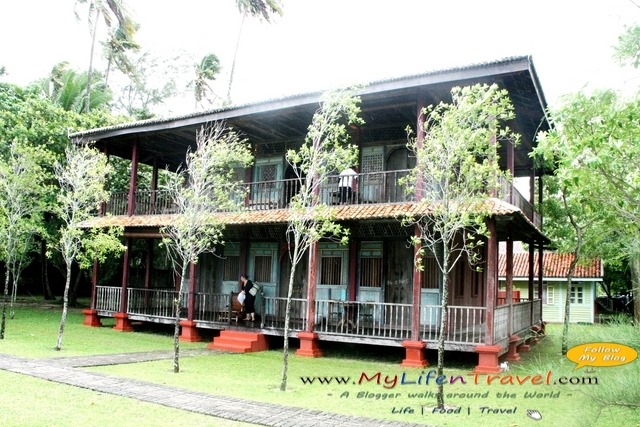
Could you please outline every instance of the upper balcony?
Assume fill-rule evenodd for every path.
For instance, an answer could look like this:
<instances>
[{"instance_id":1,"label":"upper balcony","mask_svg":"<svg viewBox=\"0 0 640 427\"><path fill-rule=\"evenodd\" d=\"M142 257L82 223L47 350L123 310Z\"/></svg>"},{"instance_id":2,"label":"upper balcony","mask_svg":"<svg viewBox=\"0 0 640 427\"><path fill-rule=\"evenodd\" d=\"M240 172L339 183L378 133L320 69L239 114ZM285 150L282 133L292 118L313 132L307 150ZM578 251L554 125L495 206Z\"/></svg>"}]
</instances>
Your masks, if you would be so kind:
<instances>
[{"instance_id":1,"label":"upper balcony","mask_svg":"<svg viewBox=\"0 0 640 427\"><path fill-rule=\"evenodd\" d=\"M331 205L387 204L392 203L409 202L413 199L408 195L401 179L409 175L409 170L401 170L355 174L354 184L349 191L340 187L341 177L337 175L331 176L321 188L320 199L324 204ZM282 180L266 181L238 184L246 186L246 195L241 204L248 210L263 210L286 209L291 199L298 192L298 182L295 178ZM104 211L111 215L128 215L130 203L133 203L133 215L156 215L178 213L166 191L137 190L132 198L125 192L113 193ZM511 184L504 184L502 201L503 200L519 208L534 225L540 229L542 220L529 201Z\"/></svg>"}]
</instances>

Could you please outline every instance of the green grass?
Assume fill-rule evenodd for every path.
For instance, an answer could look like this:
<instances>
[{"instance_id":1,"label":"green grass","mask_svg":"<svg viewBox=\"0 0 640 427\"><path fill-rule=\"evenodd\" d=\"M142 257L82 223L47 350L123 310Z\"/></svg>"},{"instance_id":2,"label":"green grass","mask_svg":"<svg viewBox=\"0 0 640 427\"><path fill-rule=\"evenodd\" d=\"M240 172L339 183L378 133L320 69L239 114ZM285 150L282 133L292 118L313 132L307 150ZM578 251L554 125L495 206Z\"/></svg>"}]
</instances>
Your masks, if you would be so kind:
<instances>
[{"instance_id":1,"label":"green grass","mask_svg":"<svg viewBox=\"0 0 640 427\"><path fill-rule=\"evenodd\" d=\"M130 333L123 333L112 329L115 323L114 319L103 319L104 328L93 328L82 325L83 317L79 309L69 309L65 326L61 351L54 350L57 341L61 312L61 307L54 305L44 307L35 307L31 305L16 306L14 319L7 318L5 334L5 340L0 341L0 352L34 358L82 356L100 354L115 354L119 353L164 350L173 350L173 343L172 331L169 326L164 328L163 334L134 332ZM183 343L180 348L202 348L203 344ZM158 328L137 326L136 331L160 330Z\"/></svg>"},{"instance_id":2,"label":"green grass","mask_svg":"<svg viewBox=\"0 0 640 427\"><path fill-rule=\"evenodd\" d=\"M100 426L160 426L175 427L191 425L196 426L224 427L249 425L143 402L46 381L0 370L0 387L3 397L0 401L0 425L5 427Z\"/></svg>"},{"instance_id":3,"label":"green grass","mask_svg":"<svg viewBox=\"0 0 640 427\"><path fill-rule=\"evenodd\" d=\"M215 394L233 396L280 404L397 421L409 421L441 426L525 426L534 422L526 416L527 409L539 410L543 418L535 426L640 426L640 411L601 403L635 398L631 390L640 390L638 361L618 367L598 368L589 373L584 369L574 371L575 364L560 355L561 325L549 325L547 336L506 373L488 386L484 376L479 376L480 384L473 384L474 377L471 373L478 356L457 353L447 354L445 374L449 376L463 376L467 384L445 385L445 394L464 393L466 397L446 397L445 404L461 408L461 414L422 414L423 408L433 407L434 397L409 397L409 393L436 391L436 384L398 384L394 387L384 388L384 378L406 375L406 381L416 380L431 369L401 368L402 352L396 349L347 345L324 346L325 357L314 359L291 356L287 392L279 392L282 355L278 349L260 353L236 354L217 353L181 359L181 373L173 374L170 360L134 364L87 368L91 371L138 379ZM15 319L9 321L6 340L0 342L0 351L26 357L51 357L171 349L171 336L167 333L121 333L108 328L89 328L81 325L81 316L76 313L70 315L62 353L53 351L59 318L54 310L39 310L30 308L17 313ZM638 329L629 325L618 324L610 326L592 325L571 325L571 345L602 341L616 342L640 349ZM566 385L498 384L501 378L539 374L544 375L552 371L552 380L567 377L598 377L598 385ZM304 376L349 377L348 384L305 384L299 379ZM99 402L112 397L67 386L45 383L64 391L64 395L82 392L90 396L77 398L81 402L92 401L92 395L99 396ZM3 405L10 405L15 396L28 396L30 387L39 387L40 380L28 379L24 389L2 388L11 392ZM83 403L80 408L85 414L85 419L96 425L95 418L101 414L102 403L95 405ZM480 414L482 406L498 409L518 408L514 414ZM380 371L383 384L376 384L372 381L357 384L362 374L372 377ZM134 409L141 403L119 398L118 407ZM44 411L42 422L36 418L25 421L30 425L58 425L48 422ZM543 397L525 398L525 393L559 393L559 397ZM405 407L415 410L412 414L391 413ZM194 343L182 347L204 348L207 343ZM0 373L0 384L4 385L6 373ZM435 362L435 352L429 350L428 357ZM171 410L176 416L185 412Z\"/></svg>"}]
</instances>

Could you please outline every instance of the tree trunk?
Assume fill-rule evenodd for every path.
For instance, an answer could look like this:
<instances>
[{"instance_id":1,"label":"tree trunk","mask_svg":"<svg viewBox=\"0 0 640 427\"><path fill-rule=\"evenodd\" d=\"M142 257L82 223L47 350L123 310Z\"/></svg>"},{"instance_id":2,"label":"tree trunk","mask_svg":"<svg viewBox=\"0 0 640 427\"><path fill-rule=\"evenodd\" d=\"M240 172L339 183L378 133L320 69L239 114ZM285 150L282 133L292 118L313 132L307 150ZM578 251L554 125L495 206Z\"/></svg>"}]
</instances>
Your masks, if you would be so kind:
<instances>
[{"instance_id":1,"label":"tree trunk","mask_svg":"<svg viewBox=\"0 0 640 427\"><path fill-rule=\"evenodd\" d=\"M7 266L5 273L5 279L4 292L2 312L0 327L0 339L4 339L5 328L6 324L6 312L9 294L9 288L10 274Z\"/></svg>"},{"instance_id":2,"label":"tree trunk","mask_svg":"<svg viewBox=\"0 0 640 427\"><path fill-rule=\"evenodd\" d=\"M71 269L73 260L72 261L67 262L65 286L63 297L63 307L58 336L57 342L55 350L60 351L62 347L62 342L64 330L68 308L68 297L70 285L71 277Z\"/></svg>"},{"instance_id":3,"label":"tree trunk","mask_svg":"<svg viewBox=\"0 0 640 427\"><path fill-rule=\"evenodd\" d=\"M633 309L634 323L636 326L640 326L640 254L632 254L629 258L629 264L631 276L632 289L633 303Z\"/></svg>"},{"instance_id":4,"label":"tree trunk","mask_svg":"<svg viewBox=\"0 0 640 427\"><path fill-rule=\"evenodd\" d=\"M294 254L292 258L291 268L288 288L287 293L287 299L285 313L284 338L283 353L283 361L281 377L280 391L286 391L288 368L288 359L289 351L288 340L292 294L294 278L298 260L299 248L298 240L297 238L294 250Z\"/></svg>"},{"instance_id":5,"label":"tree trunk","mask_svg":"<svg viewBox=\"0 0 640 427\"><path fill-rule=\"evenodd\" d=\"M22 262L16 267L12 268L13 273L12 276L13 281L12 288L12 292L10 303L10 318L13 319L15 315L15 308L14 308L17 298L17 290L19 277L21 273L22 269Z\"/></svg>"},{"instance_id":6,"label":"tree trunk","mask_svg":"<svg viewBox=\"0 0 640 427\"><path fill-rule=\"evenodd\" d=\"M48 261L46 256L47 244L45 239L42 239L41 244L41 263L42 261L41 269L41 280L43 288L43 295L45 300L55 300L55 297L52 292L50 288L49 278L48 273Z\"/></svg>"},{"instance_id":7,"label":"tree trunk","mask_svg":"<svg viewBox=\"0 0 640 427\"><path fill-rule=\"evenodd\" d=\"M445 243L442 250L443 256L441 273L442 271L442 290L441 311L441 315L439 331L438 344L437 376L442 376L444 368L445 337L446 333L448 316L448 299L449 277L448 271L449 269L449 249L446 243ZM444 390L443 383L438 383L436 397L438 409L444 409Z\"/></svg>"},{"instance_id":8,"label":"tree trunk","mask_svg":"<svg viewBox=\"0 0 640 427\"><path fill-rule=\"evenodd\" d=\"M174 311L175 315L174 324L174 335L173 339L174 347L174 358L173 363L174 373L179 373L180 368L179 365L179 354L180 318L180 314L182 295L184 291L186 279L186 275L189 264L185 259L182 264L180 281L180 285L177 297L174 300Z\"/></svg>"},{"instance_id":9,"label":"tree trunk","mask_svg":"<svg viewBox=\"0 0 640 427\"><path fill-rule=\"evenodd\" d=\"M69 304L71 307L75 307L78 305L77 300L78 289L82 280L83 275L83 271L81 270L79 266L77 266L77 274L74 281L74 286L70 289L69 300Z\"/></svg>"},{"instance_id":10,"label":"tree trunk","mask_svg":"<svg viewBox=\"0 0 640 427\"><path fill-rule=\"evenodd\" d=\"M565 301L564 314L563 328L562 341L561 354L566 355L568 351L569 326L570 310L570 301L572 282L573 272L575 268L575 260L571 263L569 271L567 275L567 285Z\"/></svg>"},{"instance_id":11,"label":"tree trunk","mask_svg":"<svg viewBox=\"0 0 640 427\"><path fill-rule=\"evenodd\" d=\"M90 52L90 60L87 75L87 85L85 97L85 104L84 109L85 113L89 113L90 109L90 100L91 86L93 70L93 63L95 43L96 41L97 25L100 15L100 9L96 7L96 15L93 28L92 41Z\"/></svg>"}]
</instances>

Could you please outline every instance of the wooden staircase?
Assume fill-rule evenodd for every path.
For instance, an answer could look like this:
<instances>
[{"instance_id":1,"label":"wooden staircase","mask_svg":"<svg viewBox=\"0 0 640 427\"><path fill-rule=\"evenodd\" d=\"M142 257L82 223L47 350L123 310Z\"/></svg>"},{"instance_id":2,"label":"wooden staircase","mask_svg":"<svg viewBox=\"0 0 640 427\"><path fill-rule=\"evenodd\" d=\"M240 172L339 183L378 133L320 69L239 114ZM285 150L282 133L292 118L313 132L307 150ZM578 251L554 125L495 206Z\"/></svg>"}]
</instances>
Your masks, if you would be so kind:
<instances>
[{"instance_id":1,"label":"wooden staircase","mask_svg":"<svg viewBox=\"0 0 640 427\"><path fill-rule=\"evenodd\" d=\"M263 351L268 350L268 343L265 335L261 333L232 330L222 330L219 336L214 338L212 343L207 346L210 349L222 350L242 353Z\"/></svg>"}]
</instances>

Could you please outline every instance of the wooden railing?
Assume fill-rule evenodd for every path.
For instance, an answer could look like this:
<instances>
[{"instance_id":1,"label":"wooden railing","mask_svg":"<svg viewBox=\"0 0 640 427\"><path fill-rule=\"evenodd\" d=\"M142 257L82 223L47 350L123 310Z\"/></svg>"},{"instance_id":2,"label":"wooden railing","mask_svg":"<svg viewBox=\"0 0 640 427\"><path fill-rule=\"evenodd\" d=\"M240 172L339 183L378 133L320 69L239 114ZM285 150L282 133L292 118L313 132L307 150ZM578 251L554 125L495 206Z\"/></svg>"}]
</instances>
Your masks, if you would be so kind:
<instances>
[{"instance_id":1,"label":"wooden railing","mask_svg":"<svg viewBox=\"0 0 640 427\"><path fill-rule=\"evenodd\" d=\"M157 289L152 289L128 288L127 313L130 315L139 315L160 318L174 318L174 301L178 294L175 290ZM184 293L181 306L185 308L188 294Z\"/></svg>"},{"instance_id":2,"label":"wooden railing","mask_svg":"<svg viewBox=\"0 0 640 427\"><path fill-rule=\"evenodd\" d=\"M542 319L542 301L539 299L535 299L533 302L533 322L531 323L535 324L539 323Z\"/></svg>"},{"instance_id":3,"label":"wooden railing","mask_svg":"<svg viewBox=\"0 0 640 427\"><path fill-rule=\"evenodd\" d=\"M328 300L315 300L316 313L314 331L326 335L337 335L388 340L403 340L411 338L412 305L374 302ZM485 342L486 319L486 307L450 306L448 310L448 324L445 333L445 342L455 344L481 344ZM129 288L127 313L133 317L165 319L173 318L173 303L177 294L175 290ZM215 326L230 324L229 312L231 294L205 293L195 293L194 320ZM261 325L263 329L284 330L286 298L276 297L261 297L258 312L262 315ZM437 341L440 322L441 306L425 305L420 307L420 339L431 342ZM530 328L530 306L534 307L534 324L539 321L540 300L512 304L512 332L517 333ZM96 294L96 309L103 315L110 315L120 310L121 287L98 286ZM307 329L307 299L292 298L290 329L292 333ZM494 343L507 340L509 332L508 305L496 307L494 314ZM189 293L184 293L182 300L181 318L186 318Z\"/></svg>"},{"instance_id":4,"label":"wooden railing","mask_svg":"<svg viewBox=\"0 0 640 427\"><path fill-rule=\"evenodd\" d=\"M510 306L506 305L495 307L494 314L494 333L493 342L497 343L508 338L509 334L509 320L508 315Z\"/></svg>"},{"instance_id":5,"label":"wooden railing","mask_svg":"<svg viewBox=\"0 0 640 427\"><path fill-rule=\"evenodd\" d=\"M521 194L513 184L508 182L505 180L501 180L502 194L502 200L507 202L519 208L528 219L537 227L541 230L542 222L542 217L534 209L530 201Z\"/></svg>"},{"instance_id":6,"label":"wooden railing","mask_svg":"<svg viewBox=\"0 0 640 427\"><path fill-rule=\"evenodd\" d=\"M530 320L531 308L532 302L521 302L512 305L512 332L516 334L530 328L531 324Z\"/></svg>"},{"instance_id":7,"label":"wooden railing","mask_svg":"<svg viewBox=\"0 0 640 427\"><path fill-rule=\"evenodd\" d=\"M96 296L95 309L100 312L113 313L121 311L121 304L122 288L118 287L98 286L96 288Z\"/></svg>"},{"instance_id":8,"label":"wooden railing","mask_svg":"<svg viewBox=\"0 0 640 427\"><path fill-rule=\"evenodd\" d=\"M448 306L448 316L447 327L445 331L445 341L449 343L474 343L479 344L484 342L485 330L486 309L483 307L459 306ZM438 341L439 335L441 306L421 306L421 339L428 341Z\"/></svg>"},{"instance_id":9,"label":"wooden railing","mask_svg":"<svg viewBox=\"0 0 640 427\"><path fill-rule=\"evenodd\" d=\"M330 300L315 300L316 316L314 330L319 333L328 334L360 336L394 339L406 339L410 337L412 305L407 304Z\"/></svg>"},{"instance_id":10,"label":"wooden railing","mask_svg":"<svg viewBox=\"0 0 640 427\"><path fill-rule=\"evenodd\" d=\"M262 324L263 328L276 329L284 329L285 316L286 312L286 298L278 297L262 297L262 305L261 309L262 317ZM289 329L293 332L298 331L305 330L307 325L307 300L299 298L292 298L291 301Z\"/></svg>"},{"instance_id":11,"label":"wooden railing","mask_svg":"<svg viewBox=\"0 0 640 427\"><path fill-rule=\"evenodd\" d=\"M351 193L342 192L340 187L341 177L337 175L329 176L326 181L322 184L320 192L320 202L328 205L349 204L394 203L408 200L405 186L401 182L401 178L406 177L410 170L399 170L369 173L363 173L355 175ZM237 200L238 204L249 210L266 210L286 208L294 195L299 191L300 182L296 179L265 181L240 184L241 188L236 191L237 195L246 194L243 200ZM176 208L166 191L137 190L135 194L135 215L151 215L176 213ZM110 199L106 206L105 213L112 215L128 215L129 209L128 192L111 193Z\"/></svg>"}]
</instances>

